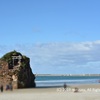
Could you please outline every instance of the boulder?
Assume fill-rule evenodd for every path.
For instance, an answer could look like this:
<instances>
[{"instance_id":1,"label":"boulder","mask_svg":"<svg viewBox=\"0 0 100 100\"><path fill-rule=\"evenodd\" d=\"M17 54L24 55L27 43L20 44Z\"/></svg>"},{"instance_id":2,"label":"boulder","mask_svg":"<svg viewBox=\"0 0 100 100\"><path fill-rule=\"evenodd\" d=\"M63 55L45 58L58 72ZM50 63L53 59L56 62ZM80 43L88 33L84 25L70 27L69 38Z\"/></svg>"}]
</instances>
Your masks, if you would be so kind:
<instances>
[{"instance_id":1,"label":"boulder","mask_svg":"<svg viewBox=\"0 0 100 100\"><path fill-rule=\"evenodd\" d=\"M37 86L35 84L35 76L32 72L32 70L30 66L30 58L27 57L23 55L19 52L15 51L11 51L13 52L10 52L4 55L0 60L0 83L4 85L6 88L6 84L7 85L11 84L12 85L14 89L21 88L29 88Z\"/></svg>"}]
</instances>

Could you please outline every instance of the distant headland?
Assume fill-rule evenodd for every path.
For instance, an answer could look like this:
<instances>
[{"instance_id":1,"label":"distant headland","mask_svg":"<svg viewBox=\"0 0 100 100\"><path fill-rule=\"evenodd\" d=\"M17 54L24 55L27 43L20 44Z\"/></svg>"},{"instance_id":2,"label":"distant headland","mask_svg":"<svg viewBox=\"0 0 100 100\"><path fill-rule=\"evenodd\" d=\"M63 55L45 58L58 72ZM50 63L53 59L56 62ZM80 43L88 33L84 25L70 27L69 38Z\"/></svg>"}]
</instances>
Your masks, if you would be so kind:
<instances>
[{"instance_id":1,"label":"distant headland","mask_svg":"<svg viewBox=\"0 0 100 100\"><path fill-rule=\"evenodd\" d=\"M35 76L100 76L100 74L35 74Z\"/></svg>"}]
</instances>

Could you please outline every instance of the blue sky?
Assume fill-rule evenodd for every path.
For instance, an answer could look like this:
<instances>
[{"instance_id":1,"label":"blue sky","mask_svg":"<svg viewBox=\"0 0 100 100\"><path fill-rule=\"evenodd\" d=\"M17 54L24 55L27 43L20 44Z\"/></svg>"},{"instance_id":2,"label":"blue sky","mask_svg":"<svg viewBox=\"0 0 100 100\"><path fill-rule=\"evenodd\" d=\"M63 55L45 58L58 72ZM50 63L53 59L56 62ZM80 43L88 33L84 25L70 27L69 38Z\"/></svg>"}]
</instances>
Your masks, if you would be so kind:
<instances>
[{"instance_id":1,"label":"blue sky","mask_svg":"<svg viewBox=\"0 0 100 100\"><path fill-rule=\"evenodd\" d=\"M31 58L31 66L34 73L53 73L57 74L76 73L99 73L100 59L99 55L100 53L100 27L99 29L100 23L100 0L0 0L0 52L0 56L1 56L7 52L14 50L17 50Z\"/></svg>"}]
</instances>

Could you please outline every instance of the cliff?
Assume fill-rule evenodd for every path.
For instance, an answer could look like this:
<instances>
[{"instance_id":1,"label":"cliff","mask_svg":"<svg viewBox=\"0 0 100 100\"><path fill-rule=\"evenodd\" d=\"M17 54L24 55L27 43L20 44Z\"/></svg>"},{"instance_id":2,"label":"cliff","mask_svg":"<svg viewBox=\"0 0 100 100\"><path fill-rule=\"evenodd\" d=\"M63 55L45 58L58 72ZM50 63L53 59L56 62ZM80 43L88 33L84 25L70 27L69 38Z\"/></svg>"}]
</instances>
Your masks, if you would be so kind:
<instances>
[{"instance_id":1,"label":"cliff","mask_svg":"<svg viewBox=\"0 0 100 100\"><path fill-rule=\"evenodd\" d=\"M35 76L32 72L30 65L30 59L27 57L23 55L19 52L15 51L11 51L13 52L10 52L4 55L0 60L0 83L5 85L6 86L8 84L12 84L13 86L13 88L26 88L35 87Z\"/></svg>"}]
</instances>

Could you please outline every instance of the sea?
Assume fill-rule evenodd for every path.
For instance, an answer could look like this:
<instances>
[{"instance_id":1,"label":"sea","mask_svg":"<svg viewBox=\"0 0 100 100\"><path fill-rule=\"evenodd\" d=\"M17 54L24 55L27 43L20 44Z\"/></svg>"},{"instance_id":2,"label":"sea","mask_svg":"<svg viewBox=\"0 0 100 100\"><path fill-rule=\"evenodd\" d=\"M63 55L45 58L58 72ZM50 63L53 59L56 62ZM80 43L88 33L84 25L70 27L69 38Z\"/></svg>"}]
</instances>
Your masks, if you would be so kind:
<instances>
[{"instance_id":1,"label":"sea","mask_svg":"<svg viewBox=\"0 0 100 100\"><path fill-rule=\"evenodd\" d=\"M100 76L55 76L51 75L53 76L49 76L43 75L45 76L36 76L35 83L36 81L36 87L53 87L58 86L56 87L60 86L64 86L63 85L65 82L67 85L71 85L75 84L73 85L78 84L100 84Z\"/></svg>"}]
</instances>

